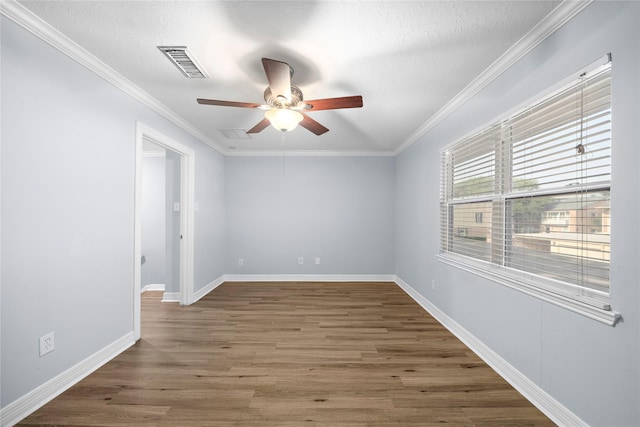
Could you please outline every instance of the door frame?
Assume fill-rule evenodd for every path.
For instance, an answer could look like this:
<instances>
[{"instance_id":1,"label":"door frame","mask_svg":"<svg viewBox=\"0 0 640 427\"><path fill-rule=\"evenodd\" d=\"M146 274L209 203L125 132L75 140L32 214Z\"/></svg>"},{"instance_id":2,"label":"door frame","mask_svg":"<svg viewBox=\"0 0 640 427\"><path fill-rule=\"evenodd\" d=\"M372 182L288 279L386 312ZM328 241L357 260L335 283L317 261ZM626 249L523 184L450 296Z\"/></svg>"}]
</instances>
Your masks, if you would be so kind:
<instances>
[{"instance_id":1,"label":"door frame","mask_svg":"<svg viewBox=\"0 0 640 427\"><path fill-rule=\"evenodd\" d=\"M134 225L134 311L133 315L134 325L134 340L140 339L141 333L141 296L142 218L141 219L143 141L147 140L179 155L181 160L180 177L180 231L181 235L180 246L180 305L189 305L193 303L194 240L194 190L195 152L191 149L169 137L137 121L136 126L135 153Z\"/></svg>"}]
</instances>

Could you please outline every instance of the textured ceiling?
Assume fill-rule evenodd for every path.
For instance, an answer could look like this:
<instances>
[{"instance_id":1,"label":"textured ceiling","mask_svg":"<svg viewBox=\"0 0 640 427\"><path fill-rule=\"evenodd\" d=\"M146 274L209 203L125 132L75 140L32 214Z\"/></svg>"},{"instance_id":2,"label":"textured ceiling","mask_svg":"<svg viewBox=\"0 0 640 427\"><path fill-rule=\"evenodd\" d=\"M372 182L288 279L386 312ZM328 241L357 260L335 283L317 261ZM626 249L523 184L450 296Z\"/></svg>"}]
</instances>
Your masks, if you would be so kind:
<instances>
[{"instance_id":1,"label":"textured ceiling","mask_svg":"<svg viewBox=\"0 0 640 427\"><path fill-rule=\"evenodd\" d=\"M219 129L249 129L261 120L264 112L260 110L198 105L195 98L204 98L263 103L262 94L267 85L260 58L267 57L287 62L296 70L291 82L302 89L305 99L363 95L364 108L313 112L308 114L331 130L327 134L317 136L300 127L286 135L286 148L293 151L366 152L392 153L401 148L418 129L557 6L557 1L508 1L187 1L24 1L20 3L192 125L222 152L235 153L282 149L280 132L270 127L248 139L227 139ZM206 71L208 79L187 79L156 48L160 45L186 45Z\"/></svg>"}]
</instances>

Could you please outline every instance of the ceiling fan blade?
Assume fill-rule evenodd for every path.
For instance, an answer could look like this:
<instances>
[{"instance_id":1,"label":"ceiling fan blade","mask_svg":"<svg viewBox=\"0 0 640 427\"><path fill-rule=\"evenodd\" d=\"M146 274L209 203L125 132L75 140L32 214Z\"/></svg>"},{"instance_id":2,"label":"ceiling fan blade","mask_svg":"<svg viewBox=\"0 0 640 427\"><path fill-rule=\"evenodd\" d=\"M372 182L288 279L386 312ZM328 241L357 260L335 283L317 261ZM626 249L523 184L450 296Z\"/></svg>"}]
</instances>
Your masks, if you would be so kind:
<instances>
[{"instance_id":1,"label":"ceiling fan blade","mask_svg":"<svg viewBox=\"0 0 640 427\"><path fill-rule=\"evenodd\" d=\"M262 61L266 76L273 95L276 98L280 96L284 97L287 101L291 101L291 83L292 69L287 63L266 58L262 58Z\"/></svg>"},{"instance_id":2,"label":"ceiling fan blade","mask_svg":"<svg viewBox=\"0 0 640 427\"><path fill-rule=\"evenodd\" d=\"M245 132L248 134L257 133L258 133L265 129L266 128L270 125L270 121L265 118L262 120L256 125L252 128Z\"/></svg>"},{"instance_id":3,"label":"ceiling fan blade","mask_svg":"<svg viewBox=\"0 0 640 427\"><path fill-rule=\"evenodd\" d=\"M200 104L210 105L223 106L231 107L252 108L258 108L262 106L262 104L254 103L243 102L227 101L197 98L197 102Z\"/></svg>"},{"instance_id":4,"label":"ceiling fan blade","mask_svg":"<svg viewBox=\"0 0 640 427\"><path fill-rule=\"evenodd\" d=\"M303 108L314 111L323 110L335 109L352 108L359 108L363 106L362 96L349 96L343 97L321 99L315 100L304 101L305 105Z\"/></svg>"},{"instance_id":5,"label":"ceiling fan blade","mask_svg":"<svg viewBox=\"0 0 640 427\"><path fill-rule=\"evenodd\" d=\"M321 135L330 130L305 114L303 114L303 120L298 124L308 130L317 135Z\"/></svg>"}]
</instances>

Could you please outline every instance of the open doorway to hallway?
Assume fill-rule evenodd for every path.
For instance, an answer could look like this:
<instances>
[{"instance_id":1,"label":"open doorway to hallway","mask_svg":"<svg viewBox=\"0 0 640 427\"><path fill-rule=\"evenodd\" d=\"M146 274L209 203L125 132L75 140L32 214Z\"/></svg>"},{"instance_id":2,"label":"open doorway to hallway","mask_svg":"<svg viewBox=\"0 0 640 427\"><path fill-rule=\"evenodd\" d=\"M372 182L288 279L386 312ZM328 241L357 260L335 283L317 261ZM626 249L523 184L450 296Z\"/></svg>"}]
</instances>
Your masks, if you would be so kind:
<instances>
[{"instance_id":1,"label":"open doorway to hallway","mask_svg":"<svg viewBox=\"0 0 640 427\"><path fill-rule=\"evenodd\" d=\"M143 143L142 164L141 207L141 291L163 291L163 302L179 301L180 293L180 156L174 152L145 139Z\"/></svg>"},{"instance_id":2,"label":"open doorway to hallway","mask_svg":"<svg viewBox=\"0 0 640 427\"><path fill-rule=\"evenodd\" d=\"M192 303L193 287L194 169L195 160L193 151L182 144L138 122L136 128L136 156L134 224L134 287L133 291L134 323L134 335L136 340L140 338L141 312L141 293L146 287L160 289L164 286L163 301L177 301L184 306Z\"/></svg>"}]
</instances>

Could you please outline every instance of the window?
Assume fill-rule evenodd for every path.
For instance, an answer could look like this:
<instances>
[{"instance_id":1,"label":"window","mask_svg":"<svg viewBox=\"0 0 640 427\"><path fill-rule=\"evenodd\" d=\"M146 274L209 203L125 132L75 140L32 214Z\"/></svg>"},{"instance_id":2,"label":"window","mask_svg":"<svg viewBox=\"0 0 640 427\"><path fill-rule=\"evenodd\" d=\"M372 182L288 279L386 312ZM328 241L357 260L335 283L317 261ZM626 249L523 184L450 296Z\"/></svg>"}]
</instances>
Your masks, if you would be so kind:
<instances>
[{"instance_id":1,"label":"window","mask_svg":"<svg viewBox=\"0 0 640 427\"><path fill-rule=\"evenodd\" d=\"M487 127L484 131L446 148L441 153L441 247L440 260L472 271L607 323L614 324L618 316L609 306L610 201L611 147L610 65L608 61L570 84L517 113Z\"/></svg>"}]
</instances>

